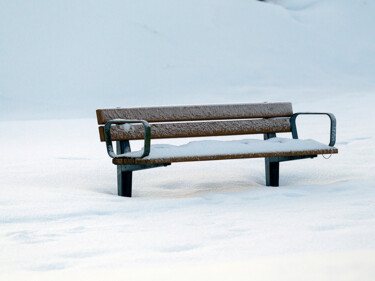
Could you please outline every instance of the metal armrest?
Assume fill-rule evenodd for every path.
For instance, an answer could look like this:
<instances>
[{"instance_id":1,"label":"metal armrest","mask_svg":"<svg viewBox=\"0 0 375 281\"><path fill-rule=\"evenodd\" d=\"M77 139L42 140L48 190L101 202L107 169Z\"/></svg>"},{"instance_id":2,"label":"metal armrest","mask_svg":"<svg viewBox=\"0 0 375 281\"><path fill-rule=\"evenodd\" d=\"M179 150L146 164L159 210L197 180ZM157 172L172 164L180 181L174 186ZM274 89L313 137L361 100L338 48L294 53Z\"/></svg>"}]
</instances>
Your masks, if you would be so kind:
<instances>
[{"instance_id":1,"label":"metal armrest","mask_svg":"<svg viewBox=\"0 0 375 281\"><path fill-rule=\"evenodd\" d=\"M132 120L118 119L114 119L116 120L111 120L106 123L104 127L104 135L106 143L108 155L112 158L119 158L123 157L136 158L142 158L148 156L150 152L151 132L151 128L148 122L144 120ZM143 154L140 156L129 156L129 152L122 154L115 154L113 148L110 130L112 124L125 124L127 123L142 123L145 129L144 146Z\"/></svg>"},{"instance_id":2,"label":"metal armrest","mask_svg":"<svg viewBox=\"0 0 375 281\"><path fill-rule=\"evenodd\" d=\"M291 116L290 121L291 123L292 135L294 139L298 139L297 127L296 126L296 121L295 121L298 115L325 115L329 116L330 120L330 141L329 146L334 146L334 145L336 141L336 120L335 116L331 113L317 113L311 112L313 113L306 112L303 112L299 113L295 113Z\"/></svg>"}]
</instances>

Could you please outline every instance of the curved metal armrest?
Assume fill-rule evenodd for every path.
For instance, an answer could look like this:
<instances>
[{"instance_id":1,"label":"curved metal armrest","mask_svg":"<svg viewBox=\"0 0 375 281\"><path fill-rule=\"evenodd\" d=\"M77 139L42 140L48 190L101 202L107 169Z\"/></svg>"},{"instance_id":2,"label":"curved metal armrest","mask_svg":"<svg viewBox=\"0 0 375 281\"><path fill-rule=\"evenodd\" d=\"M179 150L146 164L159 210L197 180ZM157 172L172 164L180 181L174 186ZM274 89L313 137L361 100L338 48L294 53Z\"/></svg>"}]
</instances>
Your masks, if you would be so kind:
<instances>
[{"instance_id":1,"label":"curved metal armrest","mask_svg":"<svg viewBox=\"0 0 375 281\"><path fill-rule=\"evenodd\" d=\"M295 121L298 115L325 115L329 116L330 120L330 141L329 146L334 146L334 145L336 141L336 120L335 116L331 113L317 113L311 112L313 113L306 112L303 112L299 113L295 113L291 116L290 121L291 123L292 135L294 139L298 139L298 135L296 125L296 121Z\"/></svg>"},{"instance_id":2,"label":"curved metal armrest","mask_svg":"<svg viewBox=\"0 0 375 281\"><path fill-rule=\"evenodd\" d=\"M106 123L104 127L104 135L106 143L108 155L112 158L130 157L133 158L142 158L148 156L150 152L151 132L151 128L148 122L143 120L132 120L118 119L114 119L116 120L111 120ZM118 155L114 153L113 148L110 130L111 130L111 125L114 124L125 124L128 123L142 123L145 129L144 146L143 154L142 155L137 157L135 156L129 156L129 153L120 154Z\"/></svg>"}]
</instances>

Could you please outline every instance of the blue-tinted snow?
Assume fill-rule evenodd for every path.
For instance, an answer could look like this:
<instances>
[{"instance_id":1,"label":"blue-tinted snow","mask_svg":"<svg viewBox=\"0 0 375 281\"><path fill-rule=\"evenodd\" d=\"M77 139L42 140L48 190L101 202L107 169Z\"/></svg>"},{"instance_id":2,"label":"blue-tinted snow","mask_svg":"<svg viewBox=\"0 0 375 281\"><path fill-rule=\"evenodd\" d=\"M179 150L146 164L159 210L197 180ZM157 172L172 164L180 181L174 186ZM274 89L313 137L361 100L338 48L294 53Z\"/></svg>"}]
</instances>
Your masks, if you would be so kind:
<instances>
[{"instance_id":1,"label":"blue-tinted snow","mask_svg":"<svg viewBox=\"0 0 375 281\"><path fill-rule=\"evenodd\" d=\"M1 66L0 71L0 182L0 280L116 280L120 279L133 280L215 280L279 280L374 280L375 221L374 112L375 4L371 1L334 0L214 1L166 1L0 1ZM322 157L281 164L280 188L264 188L264 159L214 161L174 164L169 167L142 171L134 173L134 198L116 197L116 170L99 139L95 114L96 107L249 102L291 101L295 111L332 111L338 119L337 138L338 154L325 161ZM302 116L297 121L301 138L327 143L329 138L329 118ZM181 145L188 140L176 140L168 144ZM132 149L140 149L143 142L135 142ZM65 121L66 117L90 117ZM157 140L152 144L163 144L165 140ZM51 120L30 121L39 118Z\"/></svg>"}]
</instances>

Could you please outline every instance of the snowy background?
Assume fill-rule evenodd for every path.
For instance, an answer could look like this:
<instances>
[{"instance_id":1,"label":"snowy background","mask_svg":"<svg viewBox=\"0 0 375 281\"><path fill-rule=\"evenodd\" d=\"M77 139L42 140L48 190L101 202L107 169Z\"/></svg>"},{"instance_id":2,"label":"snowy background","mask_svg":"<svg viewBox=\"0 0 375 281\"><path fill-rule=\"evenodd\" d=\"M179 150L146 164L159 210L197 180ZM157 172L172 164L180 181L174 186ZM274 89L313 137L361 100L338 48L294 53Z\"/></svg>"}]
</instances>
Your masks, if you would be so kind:
<instances>
[{"instance_id":1,"label":"snowy background","mask_svg":"<svg viewBox=\"0 0 375 281\"><path fill-rule=\"evenodd\" d=\"M375 132L373 123L375 99L375 2L368 0L277 0L262 2L253 0L157 1L34 1L0 0L0 280L78 280L90 278L94 280L235 280L375 280ZM322 111L335 113L338 121L337 147L340 153L327 160L323 158L282 163L279 188L264 187L264 159L215 161L174 164L170 167L134 172L134 198L116 197L116 170L99 139L95 114L96 108L187 104L248 103L265 101L293 102L294 111ZM324 117L300 117L300 138L313 138L324 143L328 142L328 119ZM187 140L176 140L173 145Z\"/></svg>"}]
</instances>

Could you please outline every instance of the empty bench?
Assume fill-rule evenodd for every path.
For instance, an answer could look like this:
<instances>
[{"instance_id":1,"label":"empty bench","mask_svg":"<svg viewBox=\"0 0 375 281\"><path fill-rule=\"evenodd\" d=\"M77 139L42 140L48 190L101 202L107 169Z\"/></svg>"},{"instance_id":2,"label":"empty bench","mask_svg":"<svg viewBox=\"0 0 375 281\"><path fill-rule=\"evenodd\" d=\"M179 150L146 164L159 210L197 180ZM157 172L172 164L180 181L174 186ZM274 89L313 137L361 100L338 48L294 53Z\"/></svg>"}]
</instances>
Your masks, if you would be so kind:
<instances>
[{"instance_id":1,"label":"empty bench","mask_svg":"<svg viewBox=\"0 0 375 281\"><path fill-rule=\"evenodd\" d=\"M332 113L293 113L292 103L261 103L253 104L211 105L125 108L101 109L96 110L99 127L100 140L106 143L107 151L113 162L117 167L118 196L132 197L132 172L139 170L167 166L175 162L254 158L265 157L266 186L279 186L279 163L285 161L313 158L320 154L329 154L338 153L338 149L334 147L336 136L336 119ZM328 145L311 140L299 140L296 125L296 118L302 114L320 114L327 115L330 119L330 139ZM249 139L225 141L217 140L194 141L184 145L178 146L157 144L151 146L151 139L204 137L214 136L249 135L252 134L263 134L263 140ZM144 148L140 151L131 151L129 140L144 140ZM277 138L276 133L291 133L291 138ZM113 147L113 141L116 141L116 153Z\"/></svg>"}]
</instances>

